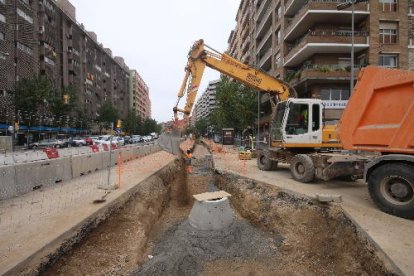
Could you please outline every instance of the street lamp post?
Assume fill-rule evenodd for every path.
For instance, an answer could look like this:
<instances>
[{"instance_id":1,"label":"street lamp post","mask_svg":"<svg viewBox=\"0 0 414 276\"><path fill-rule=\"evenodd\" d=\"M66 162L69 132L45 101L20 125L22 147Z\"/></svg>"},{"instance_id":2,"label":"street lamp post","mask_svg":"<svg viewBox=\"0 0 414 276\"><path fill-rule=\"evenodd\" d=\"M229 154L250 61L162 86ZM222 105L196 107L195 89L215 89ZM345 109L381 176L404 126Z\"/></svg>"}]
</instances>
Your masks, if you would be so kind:
<instances>
[{"instance_id":1,"label":"street lamp post","mask_svg":"<svg viewBox=\"0 0 414 276\"><path fill-rule=\"evenodd\" d=\"M350 0L350 1L342 3L336 6L337 10L343 10L352 7L351 18L352 23L351 24L351 68L350 93L352 93L354 85L354 40L355 24L354 20L355 14L355 4L363 2L365 2L368 0Z\"/></svg>"}]
</instances>

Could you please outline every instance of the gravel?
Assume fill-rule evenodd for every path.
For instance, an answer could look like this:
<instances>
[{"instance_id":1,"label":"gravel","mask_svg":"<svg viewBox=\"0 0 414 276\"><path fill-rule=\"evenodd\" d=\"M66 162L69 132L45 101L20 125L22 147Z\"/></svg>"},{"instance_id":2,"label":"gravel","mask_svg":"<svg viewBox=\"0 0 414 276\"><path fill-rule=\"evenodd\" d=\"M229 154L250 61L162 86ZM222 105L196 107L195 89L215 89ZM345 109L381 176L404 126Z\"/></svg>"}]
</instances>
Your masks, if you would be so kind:
<instances>
[{"instance_id":1,"label":"gravel","mask_svg":"<svg viewBox=\"0 0 414 276\"><path fill-rule=\"evenodd\" d=\"M236 218L232 225L225 229L213 231L202 231L191 227L187 220L168 229L161 239L156 245L152 254L153 258L150 259L140 267L140 269L132 273L132 275L194 275L198 274L202 271L204 263L219 260L252 260L264 258L278 254L278 248L282 242L282 236L264 232L256 228L246 221Z\"/></svg>"}]
</instances>

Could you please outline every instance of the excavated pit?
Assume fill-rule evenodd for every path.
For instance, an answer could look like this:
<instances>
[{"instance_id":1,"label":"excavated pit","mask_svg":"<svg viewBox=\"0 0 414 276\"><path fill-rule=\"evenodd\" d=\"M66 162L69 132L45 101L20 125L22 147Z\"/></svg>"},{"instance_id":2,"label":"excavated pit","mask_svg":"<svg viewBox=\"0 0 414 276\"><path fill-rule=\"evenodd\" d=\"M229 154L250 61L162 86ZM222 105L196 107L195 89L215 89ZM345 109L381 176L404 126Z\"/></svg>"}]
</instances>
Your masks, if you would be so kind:
<instances>
[{"instance_id":1,"label":"excavated pit","mask_svg":"<svg viewBox=\"0 0 414 276\"><path fill-rule=\"evenodd\" d=\"M61 256L54 264L49 264L41 274L46 275L254 275L317 275L336 274L379 275L390 274L372 246L360 235L356 228L337 206L324 205L312 200L281 191L275 187L231 174L215 175L210 167L206 149L198 144L194 152L193 173L187 174L184 164L170 183L142 183L139 192L125 205L87 235L83 240ZM194 200L191 195L218 189L226 191L231 194L230 201L234 215L233 222L227 227L217 230L199 230L191 226L188 219Z\"/></svg>"}]
</instances>

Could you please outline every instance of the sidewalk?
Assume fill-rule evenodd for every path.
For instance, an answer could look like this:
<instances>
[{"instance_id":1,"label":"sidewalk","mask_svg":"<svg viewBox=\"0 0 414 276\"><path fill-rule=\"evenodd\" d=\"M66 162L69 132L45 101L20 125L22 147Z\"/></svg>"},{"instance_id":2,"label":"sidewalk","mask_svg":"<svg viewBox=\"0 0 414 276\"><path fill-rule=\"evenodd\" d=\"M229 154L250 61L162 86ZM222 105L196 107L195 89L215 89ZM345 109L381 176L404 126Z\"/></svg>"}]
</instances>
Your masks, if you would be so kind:
<instances>
[{"instance_id":1,"label":"sidewalk","mask_svg":"<svg viewBox=\"0 0 414 276\"><path fill-rule=\"evenodd\" d=\"M362 181L352 182L345 182L337 180L326 182L319 182L307 184L297 182L291 178L288 164L281 164L276 171L261 171L257 168L256 159L244 161L238 159L238 153L231 146L218 147L214 153L214 164L217 171L232 173L276 186L282 189L290 190L299 194L312 197L316 194L329 194L342 195L343 200L342 207L344 211L348 216L366 235L384 254L385 258L405 275L414 275L414 221L392 216L382 212L374 205L369 196L366 184Z\"/></svg>"},{"instance_id":2,"label":"sidewalk","mask_svg":"<svg viewBox=\"0 0 414 276\"><path fill-rule=\"evenodd\" d=\"M6 273L14 274L21 269L37 262L49 254L54 254L64 241L76 235L82 235L82 232L99 220L104 218L108 211L127 199L137 185L175 160L175 156L163 151L123 164L122 167L112 167L110 174L110 184L117 184L121 181L120 189L110 191L106 198L106 202L98 204L93 204L94 200L100 199L105 195L106 191L96 187L107 185L108 177L108 170L103 170L47 188L43 188L13 199L0 202L0 276ZM121 169L121 179L118 173ZM18 267L19 270L10 270Z\"/></svg>"}]
</instances>

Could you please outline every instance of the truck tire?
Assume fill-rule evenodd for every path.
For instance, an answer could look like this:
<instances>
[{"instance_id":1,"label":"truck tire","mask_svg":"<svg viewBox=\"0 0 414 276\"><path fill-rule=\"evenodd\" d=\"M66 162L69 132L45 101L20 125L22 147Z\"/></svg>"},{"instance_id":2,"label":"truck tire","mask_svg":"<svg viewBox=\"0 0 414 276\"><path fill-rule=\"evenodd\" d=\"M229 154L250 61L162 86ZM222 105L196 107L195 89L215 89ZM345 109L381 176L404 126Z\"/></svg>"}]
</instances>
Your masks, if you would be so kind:
<instances>
[{"instance_id":1,"label":"truck tire","mask_svg":"<svg viewBox=\"0 0 414 276\"><path fill-rule=\"evenodd\" d=\"M370 195L375 204L384 212L404 218L410 219L414 219L414 166L403 163L388 163L375 168L369 177L368 182L368 187Z\"/></svg>"},{"instance_id":2,"label":"truck tire","mask_svg":"<svg viewBox=\"0 0 414 276\"><path fill-rule=\"evenodd\" d=\"M257 165L260 170L266 171L270 171L277 168L277 162L270 159L268 157L264 151L260 151L258 154L257 159Z\"/></svg>"},{"instance_id":3,"label":"truck tire","mask_svg":"<svg viewBox=\"0 0 414 276\"><path fill-rule=\"evenodd\" d=\"M305 154L296 154L292 159L290 165L290 171L293 178L298 181L304 183L308 183L314 180L315 176L315 168L312 160L311 157Z\"/></svg>"}]
</instances>

